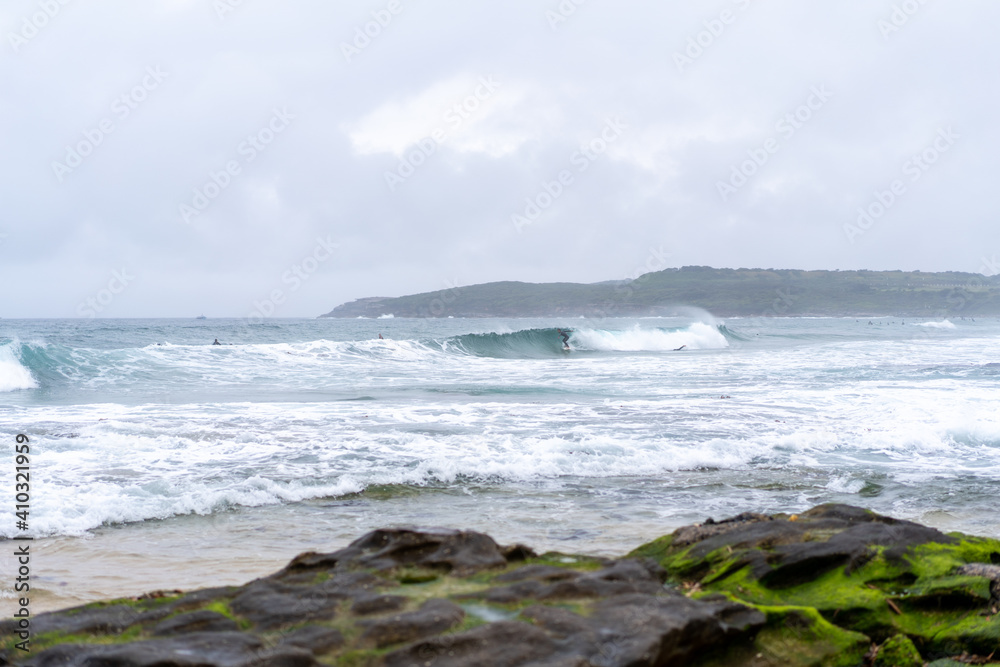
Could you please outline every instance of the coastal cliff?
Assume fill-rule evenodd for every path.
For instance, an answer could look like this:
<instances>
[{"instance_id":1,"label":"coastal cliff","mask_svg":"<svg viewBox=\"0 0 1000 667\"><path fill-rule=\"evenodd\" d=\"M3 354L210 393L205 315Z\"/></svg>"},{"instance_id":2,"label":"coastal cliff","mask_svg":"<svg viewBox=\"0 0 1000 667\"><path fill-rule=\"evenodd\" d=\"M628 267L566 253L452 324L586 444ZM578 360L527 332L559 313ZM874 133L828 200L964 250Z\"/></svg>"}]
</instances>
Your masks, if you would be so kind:
<instances>
[{"instance_id":1,"label":"coastal cliff","mask_svg":"<svg viewBox=\"0 0 1000 667\"><path fill-rule=\"evenodd\" d=\"M678 529L616 560L555 553L538 554L524 545L501 547L485 534L464 531L388 529L371 532L338 552L300 554L278 573L240 586L186 592L162 592L39 615L31 620L31 639L19 636L17 621L0 622L0 664L46 666L238 667L344 665L391 667L470 665L579 667L685 665L707 667L900 666L986 664L1000 651L1000 540L952 534L845 505L823 505L798 515L746 514Z\"/></svg>"}]
</instances>

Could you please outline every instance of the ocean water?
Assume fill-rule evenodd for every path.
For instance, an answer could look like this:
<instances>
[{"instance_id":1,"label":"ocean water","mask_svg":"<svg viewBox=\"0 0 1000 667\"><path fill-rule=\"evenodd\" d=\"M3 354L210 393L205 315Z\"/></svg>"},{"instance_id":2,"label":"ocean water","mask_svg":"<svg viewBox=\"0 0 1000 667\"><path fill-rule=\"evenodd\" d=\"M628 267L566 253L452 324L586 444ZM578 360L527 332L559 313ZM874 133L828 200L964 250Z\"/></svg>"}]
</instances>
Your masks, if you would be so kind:
<instances>
[{"instance_id":1,"label":"ocean water","mask_svg":"<svg viewBox=\"0 0 1000 667\"><path fill-rule=\"evenodd\" d=\"M0 459L8 508L0 514L0 539L32 535L34 611L144 591L239 583L269 573L301 551L337 549L372 528L391 525L448 526L484 530L503 543L524 542L539 549L617 555L684 524L750 511L797 512L826 501L846 502L951 530L1000 537L1000 323L995 319L922 320L833 318L714 319L709 314L684 319L524 320L274 320L252 326L238 320L92 320L0 321ZM17 433L32 440L30 530L18 530L14 513L14 447ZM0 604L13 605L13 577L0 576ZM564 351L555 327L571 329L570 350ZM0 572L14 571L5 548Z\"/></svg>"}]
</instances>

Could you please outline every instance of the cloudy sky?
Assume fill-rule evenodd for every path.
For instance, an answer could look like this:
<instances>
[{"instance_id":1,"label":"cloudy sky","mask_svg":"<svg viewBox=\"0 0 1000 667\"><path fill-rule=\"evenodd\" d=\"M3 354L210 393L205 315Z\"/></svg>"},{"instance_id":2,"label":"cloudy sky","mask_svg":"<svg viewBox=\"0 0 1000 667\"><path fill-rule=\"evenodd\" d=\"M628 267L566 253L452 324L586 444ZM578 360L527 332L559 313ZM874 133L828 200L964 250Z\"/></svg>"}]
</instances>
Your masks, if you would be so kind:
<instances>
[{"instance_id":1,"label":"cloudy sky","mask_svg":"<svg viewBox=\"0 0 1000 667\"><path fill-rule=\"evenodd\" d=\"M274 297L274 316L314 316L361 296L399 295L498 280L596 282L674 266L998 271L998 92L1000 3L983 0L704 1L508 0L497 2L426 0L100 0L6 0L0 7L0 277L0 317L74 317L89 314L88 298L103 317L243 317Z\"/></svg>"}]
</instances>

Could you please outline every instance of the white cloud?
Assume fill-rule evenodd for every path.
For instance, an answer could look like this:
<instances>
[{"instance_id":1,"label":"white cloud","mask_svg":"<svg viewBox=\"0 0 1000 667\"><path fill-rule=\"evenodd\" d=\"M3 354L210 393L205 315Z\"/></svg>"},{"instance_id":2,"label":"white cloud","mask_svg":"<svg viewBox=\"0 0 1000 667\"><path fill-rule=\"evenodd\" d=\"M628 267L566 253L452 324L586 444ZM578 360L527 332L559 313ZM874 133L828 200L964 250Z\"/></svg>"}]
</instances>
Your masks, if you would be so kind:
<instances>
[{"instance_id":1,"label":"white cloud","mask_svg":"<svg viewBox=\"0 0 1000 667\"><path fill-rule=\"evenodd\" d=\"M1000 18L1000 4L930 5L887 41L875 25L885 11L860 2L806 5L797 0L754 3L680 75L671 57L719 13L695 4L644 0L586 4L553 33L537 1L465 4L434 0L407 5L358 57L346 63L340 48L383 2L348 11L337 3L307 0L279 5L245 0L221 21L211 0L108 0L100 5L71 3L17 51L6 34L0 70L0 114L15 131L0 134L0 234L0 284L18 284L0 299L3 317L61 315L79 275L100 276L126 265L139 273L133 295L153 289L157 301L121 300L122 314L189 315L191 310L240 316L262 281L273 281L320 236L343 240L344 255L323 267L325 285L284 313L313 316L354 297L435 289L461 271L463 284L498 279L606 279L644 259L648 247L668 238L677 264L830 268L976 270L996 252L996 204L989 196L1000 138L994 115L999 93L989 85L999 49L989 32ZM841 229L942 126L953 126L963 139L929 169L873 232L852 246ZM769 159L738 193L723 201L715 184L777 132L774 123L801 104L817 84L828 85L835 97ZM52 165L110 115L109 104L141 80L146 66L161 66L171 77L107 135L63 184L53 178ZM573 169L574 181L526 234L516 235L510 217L563 169ZM183 225L177 208L236 159L242 171L192 225ZM277 137L252 162L236 148L279 107L296 115L294 130ZM389 190L384 174L438 128L443 134L436 154L402 186ZM570 157L618 116L628 127L586 171L577 171ZM11 0L0 7L7 32L23 30L23 20L39 11L37 0ZM568 253L566 228L583 240ZM449 120L448 111L464 102L473 107ZM480 77L500 84L488 96ZM206 288L201 276L227 275Z\"/></svg>"},{"instance_id":2,"label":"white cloud","mask_svg":"<svg viewBox=\"0 0 1000 667\"><path fill-rule=\"evenodd\" d=\"M561 116L554 105L538 107L527 86L519 82L503 81L491 75L478 76L463 74L433 84L414 96L386 101L355 122L342 125L342 130L348 134L355 152L360 155L387 153L400 157L422 140L432 136L441 137L441 143L457 153L481 153L496 158L515 152L525 142L539 139L556 124Z\"/></svg>"}]
</instances>

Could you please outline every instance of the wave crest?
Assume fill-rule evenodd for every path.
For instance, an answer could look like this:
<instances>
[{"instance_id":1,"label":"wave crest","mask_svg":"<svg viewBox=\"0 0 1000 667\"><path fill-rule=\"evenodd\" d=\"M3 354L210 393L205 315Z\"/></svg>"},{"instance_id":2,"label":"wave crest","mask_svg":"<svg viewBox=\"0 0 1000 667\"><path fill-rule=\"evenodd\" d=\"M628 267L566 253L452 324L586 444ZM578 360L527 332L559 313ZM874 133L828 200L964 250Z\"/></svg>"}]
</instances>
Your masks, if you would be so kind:
<instances>
[{"instance_id":1,"label":"wave crest","mask_svg":"<svg viewBox=\"0 0 1000 667\"><path fill-rule=\"evenodd\" d=\"M678 328L644 328L637 325L628 330L611 330L586 328L568 329L570 350L593 352L658 352L673 351L683 347L690 350L703 349L722 349L728 347L729 343L723 327L700 322L696 322L686 327ZM459 352L477 356L507 358L543 358L561 355L565 352L559 330L555 328L530 329L507 333L467 334L451 338L440 345L444 352Z\"/></svg>"},{"instance_id":2,"label":"wave crest","mask_svg":"<svg viewBox=\"0 0 1000 667\"><path fill-rule=\"evenodd\" d=\"M71 385L95 390L115 385L129 386L142 385L155 376L160 387L228 383L284 381L323 366L332 373L356 360L379 363L415 363L441 357L467 356L524 360L562 358L566 353L557 327L498 333L469 333L446 338L400 339L319 340L283 343L248 343L223 346L157 343L131 348L95 349L34 342L22 344L12 340L0 344L0 392ZM740 339L723 326L697 322L681 328L645 328L638 326L622 330L587 328L567 329L571 351L587 354L616 353L655 353L672 351L682 347L690 351L728 348L730 339Z\"/></svg>"},{"instance_id":3,"label":"wave crest","mask_svg":"<svg viewBox=\"0 0 1000 667\"><path fill-rule=\"evenodd\" d=\"M579 330L574 333L571 339L574 345L584 349L601 351L649 352L672 351L682 347L689 350L722 349L730 346L727 338L718 327L697 321L686 328L678 329L642 328L637 326L625 331Z\"/></svg>"},{"instance_id":4,"label":"wave crest","mask_svg":"<svg viewBox=\"0 0 1000 667\"><path fill-rule=\"evenodd\" d=\"M36 388L40 386L32 375L30 370L21 364L21 345L14 340L0 346L0 393Z\"/></svg>"},{"instance_id":5,"label":"wave crest","mask_svg":"<svg viewBox=\"0 0 1000 667\"><path fill-rule=\"evenodd\" d=\"M945 320L939 321L926 322L917 324L919 326L930 328L939 329L957 329L956 325L946 318Z\"/></svg>"}]
</instances>

